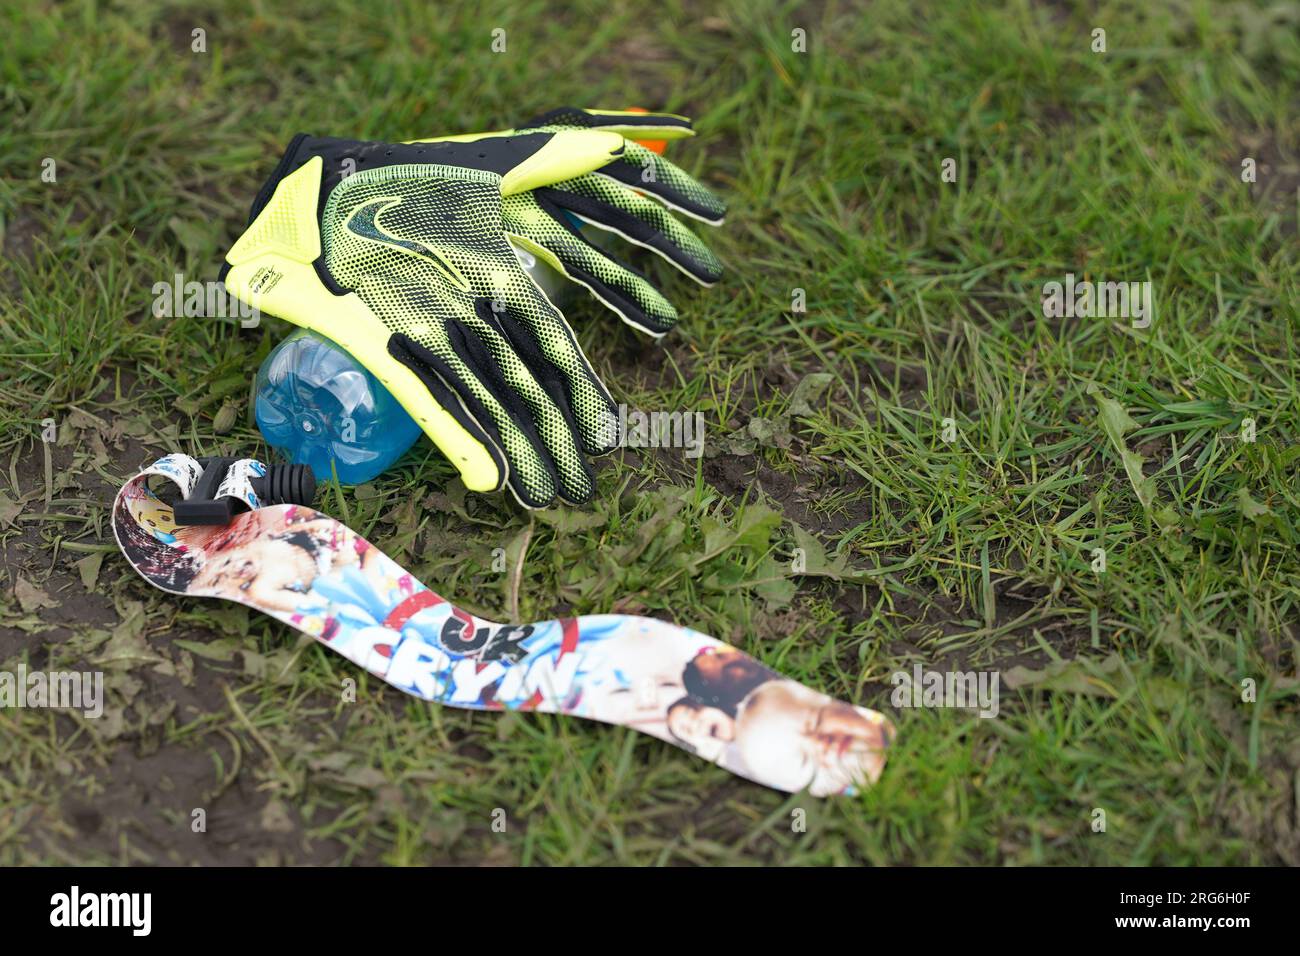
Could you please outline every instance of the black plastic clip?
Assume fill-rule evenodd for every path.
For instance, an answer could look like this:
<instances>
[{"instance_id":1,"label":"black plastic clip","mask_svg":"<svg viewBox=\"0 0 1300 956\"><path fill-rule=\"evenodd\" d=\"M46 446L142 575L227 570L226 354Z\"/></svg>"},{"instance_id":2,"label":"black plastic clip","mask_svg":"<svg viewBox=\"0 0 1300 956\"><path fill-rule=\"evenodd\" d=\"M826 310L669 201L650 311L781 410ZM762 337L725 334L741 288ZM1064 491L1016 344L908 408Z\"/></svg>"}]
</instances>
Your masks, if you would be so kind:
<instances>
[{"instance_id":1,"label":"black plastic clip","mask_svg":"<svg viewBox=\"0 0 1300 956\"><path fill-rule=\"evenodd\" d=\"M240 459L229 457L209 457L197 459L205 468L198 482L189 496L173 506L174 519L177 525L224 525L229 523L237 513L249 510L246 502L227 496L213 498L231 465ZM289 504L310 505L314 500L316 485L310 466L298 464L273 464L266 466L266 474L261 477L251 477L249 482L262 505Z\"/></svg>"}]
</instances>

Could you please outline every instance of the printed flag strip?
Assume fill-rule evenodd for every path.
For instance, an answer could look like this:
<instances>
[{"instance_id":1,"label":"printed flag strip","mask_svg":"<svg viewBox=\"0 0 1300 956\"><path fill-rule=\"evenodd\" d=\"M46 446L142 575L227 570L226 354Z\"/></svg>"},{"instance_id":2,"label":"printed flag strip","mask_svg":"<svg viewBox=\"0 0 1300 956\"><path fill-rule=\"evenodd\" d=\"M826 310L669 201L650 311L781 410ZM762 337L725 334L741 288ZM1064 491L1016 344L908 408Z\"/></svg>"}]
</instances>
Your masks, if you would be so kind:
<instances>
[{"instance_id":1,"label":"printed flag strip","mask_svg":"<svg viewBox=\"0 0 1300 956\"><path fill-rule=\"evenodd\" d=\"M262 464L247 459L233 465L220 491L253 507L220 527L176 525L171 506L147 485L151 476L165 478L189 496L203 468L185 455L168 455L140 473L122 488L113 507L113 530L128 561L148 582L170 593L229 599L261 611L313 637L359 666L405 692L431 702L477 710L530 710L571 715L632 728L669 742L745 778L788 793L806 789L814 796L849 794L879 778L894 728L882 714L838 701L775 672L748 655L712 637L656 619L625 615L592 615L523 625L497 624L472 615L431 591L373 545L334 519L303 505L260 506L248 479L264 472Z\"/></svg>"}]
</instances>

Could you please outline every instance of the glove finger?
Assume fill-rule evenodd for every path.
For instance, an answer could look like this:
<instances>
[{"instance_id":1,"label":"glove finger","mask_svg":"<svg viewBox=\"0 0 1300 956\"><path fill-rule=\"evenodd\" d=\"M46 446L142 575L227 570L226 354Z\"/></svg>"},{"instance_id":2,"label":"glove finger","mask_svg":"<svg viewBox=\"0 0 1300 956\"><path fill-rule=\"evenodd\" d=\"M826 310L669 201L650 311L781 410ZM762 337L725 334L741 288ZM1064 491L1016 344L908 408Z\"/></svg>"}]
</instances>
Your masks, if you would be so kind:
<instances>
[{"instance_id":1,"label":"glove finger","mask_svg":"<svg viewBox=\"0 0 1300 956\"><path fill-rule=\"evenodd\" d=\"M566 378L541 352L527 327L509 308L501 309L499 304L481 300L476 307L477 318L483 325L476 330L488 356L502 358L492 363L499 369L501 382L524 402L540 442L540 452L556 477L558 494L571 503L581 503L589 499L595 490L594 477L579 447L579 430L570 403ZM602 418L607 435L612 418Z\"/></svg>"},{"instance_id":2,"label":"glove finger","mask_svg":"<svg viewBox=\"0 0 1300 956\"><path fill-rule=\"evenodd\" d=\"M475 303L474 315L446 322L443 335L432 337L426 334L423 343L398 332L390 339L390 352L419 375L437 401L462 406L505 460L506 485L525 507L542 508L552 503L557 494L574 504L587 500L594 491L594 478L579 449L563 378L539 353L523 326L507 312L495 313L491 301L482 298Z\"/></svg>"},{"instance_id":3,"label":"glove finger","mask_svg":"<svg viewBox=\"0 0 1300 956\"><path fill-rule=\"evenodd\" d=\"M395 359L412 370L427 387L434 400L447 409L460 409L460 417L472 419L473 429L496 454L505 483L524 507L544 508L554 500L559 482L555 469L534 426L532 415L517 393L508 387L500 370L473 330L466 329L459 321L448 322L445 335L432 342L427 335L422 343L400 332L389 338L388 349Z\"/></svg>"},{"instance_id":4,"label":"glove finger","mask_svg":"<svg viewBox=\"0 0 1300 956\"><path fill-rule=\"evenodd\" d=\"M690 119L675 114L632 111L619 111L562 107L538 116L521 125L519 129L550 127L566 129L595 129L617 133L629 139L642 140L670 140L694 136L694 130Z\"/></svg>"},{"instance_id":5,"label":"glove finger","mask_svg":"<svg viewBox=\"0 0 1300 956\"><path fill-rule=\"evenodd\" d=\"M634 140L675 139L694 135L690 120L673 114L620 111L586 110L564 107L535 118L518 129L553 132L568 130L597 130L622 134L627 140L621 158L599 168L601 172L637 190L651 195L675 210L714 225L720 225L725 217L726 207L722 199L675 164Z\"/></svg>"},{"instance_id":6,"label":"glove finger","mask_svg":"<svg viewBox=\"0 0 1300 956\"><path fill-rule=\"evenodd\" d=\"M702 285L710 286L722 278L722 264L715 254L689 229L683 225L661 205L597 172L533 192L540 203L556 206L597 227L617 233L631 243L651 249Z\"/></svg>"},{"instance_id":7,"label":"glove finger","mask_svg":"<svg viewBox=\"0 0 1300 956\"><path fill-rule=\"evenodd\" d=\"M503 205L503 223L508 234L520 244L527 246L572 280L586 287L597 300L616 313L625 322L656 338L669 331L679 318L676 309L647 279L635 270L612 259L582 236L563 209L536 192L506 199Z\"/></svg>"},{"instance_id":8,"label":"glove finger","mask_svg":"<svg viewBox=\"0 0 1300 956\"><path fill-rule=\"evenodd\" d=\"M510 195L566 179L600 168L622 155L626 142L612 131L555 128L551 130L507 131L421 139L399 144L341 142L339 159L352 157L354 168L365 168L368 153L382 154L385 161L391 161L394 154L406 162L443 164L493 172L501 176L500 188L503 195Z\"/></svg>"},{"instance_id":9,"label":"glove finger","mask_svg":"<svg viewBox=\"0 0 1300 956\"><path fill-rule=\"evenodd\" d=\"M559 376L572 418L583 449L590 454L605 454L612 446L608 422L616 413L614 401L588 361L567 321L521 268L511 251L510 263L514 268L509 274L501 273L499 288L495 281L489 284L493 289L497 315L504 308L527 335L511 336L509 341L528 354L530 367L545 367Z\"/></svg>"},{"instance_id":10,"label":"glove finger","mask_svg":"<svg viewBox=\"0 0 1300 956\"><path fill-rule=\"evenodd\" d=\"M652 196L672 209L715 226L723 224L727 207L720 197L675 164L638 143L628 140L620 158L598 168L599 172L639 192Z\"/></svg>"}]
</instances>

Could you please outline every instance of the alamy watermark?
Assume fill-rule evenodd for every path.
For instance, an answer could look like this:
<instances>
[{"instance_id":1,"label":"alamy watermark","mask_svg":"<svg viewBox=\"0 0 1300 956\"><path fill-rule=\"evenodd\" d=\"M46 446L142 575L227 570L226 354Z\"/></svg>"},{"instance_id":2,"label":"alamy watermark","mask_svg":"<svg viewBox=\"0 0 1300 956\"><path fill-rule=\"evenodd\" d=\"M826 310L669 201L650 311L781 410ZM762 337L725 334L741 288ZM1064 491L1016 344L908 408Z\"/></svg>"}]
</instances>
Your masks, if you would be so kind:
<instances>
[{"instance_id":1,"label":"alamy watermark","mask_svg":"<svg viewBox=\"0 0 1300 956\"><path fill-rule=\"evenodd\" d=\"M1042 293L1042 314L1048 318L1131 318L1133 328L1144 329L1150 326L1154 317L1153 282L1076 281L1074 273L1067 273L1064 282L1051 281L1044 283Z\"/></svg>"},{"instance_id":2,"label":"alamy watermark","mask_svg":"<svg viewBox=\"0 0 1300 956\"><path fill-rule=\"evenodd\" d=\"M132 929L132 935L139 937L151 935L152 894L147 892L99 893L81 891L79 885L72 885L68 893L57 893L50 897L51 910L49 920L51 926L59 928L96 927L118 927Z\"/></svg>"},{"instance_id":3,"label":"alamy watermark","mask_svg":"<svg viewBox=\"0 0 1300 956\"><path fill-rule=\"evenodd\" d=\"M619 404L616 415L608 415L605 423L607 444L616 447L643 448L684 448L686 458L699 458L703 453L705 427L703 412L645 412L635 409L629 410L625 404Z\"/></svg>"},{"instance_id":4,"label":"alamy watermark","mask_svg":"<svg viewBox=\"0 0 1300 956\"><path fill-rule=\"evenodd\" d=\"M88 672L53 671L48 672L30 671L21 664L16 672L0 671L0 709L17 708L47 708L80 710L85 717L93 719L102 717L104 700L103 692L104 676L102 671Z\"/></svg>"},{"instance_id":5,"label":"alamy watermark","mask_svg":"<svg viewBox=\"0 0 1300 956\"><path fill-rule=\"evenodd\" d=\"M911 672L899 671L891 675L890 683L895 686L890 698L891 705L896 708L957 708L977 710L980 718L995 718L999 712L1000 675L995 671L964 672L956 671L926 671L917 663Z\"/></svg>"},{"instance_id":6,"label":"alamy watermark","mask_svg":"<svg viewBox=\"0 0 1300 956\"><path fill-rule=\"evenodd\" d=\"M242 328L257 328L260 322L261 311L230 293L221 282L191 280L187 282L182 273L175 273L171 282L163 281L156 282L151 289L154 299L152 314L158 318L228 318L237 319ZM269 284L260 291L270 291Z\"/></svg>"}]
</instances>

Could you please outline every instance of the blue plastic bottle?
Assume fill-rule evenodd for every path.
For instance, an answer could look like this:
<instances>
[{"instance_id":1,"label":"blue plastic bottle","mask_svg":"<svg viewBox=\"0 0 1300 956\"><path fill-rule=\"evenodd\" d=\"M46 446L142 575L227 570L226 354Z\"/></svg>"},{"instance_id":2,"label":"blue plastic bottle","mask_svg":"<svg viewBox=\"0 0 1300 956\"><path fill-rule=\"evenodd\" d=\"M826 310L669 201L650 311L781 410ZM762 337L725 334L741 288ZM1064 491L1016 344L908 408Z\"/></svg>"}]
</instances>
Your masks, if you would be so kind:
<instances>
[{"instance_id":1,"label":"blue plastic bottle","mask_svg":"<svg viewBox=\"0 0 1300 956\"><path fill-rule=\"evenodd\" d=\"M366 482L387 469L410 448L420 434L420 427L375 377L332 341L307 330L299 330L290 335L270 353L258 371L255 389L255 419L266 441L294 464L308 464L318 481L332 480L336 472L340 484L351 485Z\"/></svg>"}]
</instances>

